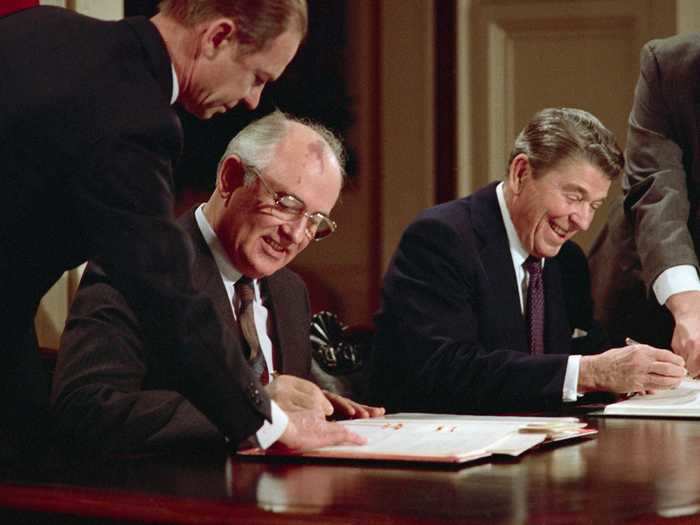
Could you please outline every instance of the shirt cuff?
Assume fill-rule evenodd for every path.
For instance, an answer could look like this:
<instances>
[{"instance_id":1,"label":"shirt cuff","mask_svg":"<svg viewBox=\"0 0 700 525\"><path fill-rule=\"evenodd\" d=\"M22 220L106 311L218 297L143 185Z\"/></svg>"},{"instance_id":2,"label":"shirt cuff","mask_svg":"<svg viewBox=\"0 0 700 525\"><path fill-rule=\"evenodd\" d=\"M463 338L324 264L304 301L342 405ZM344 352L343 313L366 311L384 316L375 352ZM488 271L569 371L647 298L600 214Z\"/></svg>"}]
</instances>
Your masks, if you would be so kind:
<instances>
[{"instance_id":1,"label":"shirt cuff","mask_svg":"<svg viewBox=\"0 0 700 525\"><path fill-rule=\"evenodd\" d=\"M670 296L679 293L689 291L700 291L700 279L694 265L679 265L669 268L660 274L653 284L652 288L657 299L660 305L664 305Z\"/></svg>"},{"instance_id":2,"label":"shirt cuff","mask_svg":"<svg viewBox=\"0 0 700 525\"><path fill-rule=\"evenodd\" d=\"M565 402L575 402L583 394L579 394L577 390L581 355L573 355L568 358L563 388L562 399Z\"/></svg>"},{"instance_id":3,"label":"shirt cuff","mask_svg":"<svg viewBox=\"0 0 700 525\"><path fill-rule=\"evenodd\" d=\"M266 420L256 433L256 437L260 448L266 449L269 447L280 438L286 429L288 424L288 417L284 411L273 401L271 401L271 422Z\"/></svg>"}]
</instances>

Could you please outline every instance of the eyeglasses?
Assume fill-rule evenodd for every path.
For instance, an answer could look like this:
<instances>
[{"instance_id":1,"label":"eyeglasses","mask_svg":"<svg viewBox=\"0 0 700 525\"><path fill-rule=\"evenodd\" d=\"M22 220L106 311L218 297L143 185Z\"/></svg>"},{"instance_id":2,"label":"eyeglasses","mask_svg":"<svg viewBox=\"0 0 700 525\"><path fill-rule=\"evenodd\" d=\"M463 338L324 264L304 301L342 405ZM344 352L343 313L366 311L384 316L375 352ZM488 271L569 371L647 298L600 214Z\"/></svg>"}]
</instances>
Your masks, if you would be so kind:
<instances>
[{"instance_id":1,"label":"eyeglasses","mask_svg":"<svg viewBox=\"0 0 700 525\"><path fill-rule=\"evenodd\" d=\"M253 174L259 179L266 190L273 198L275 216L281 220L292 222L305 216L308 219L305 230L307 237L315 241L319 241L329 236L337 230L337 224L332 219L322 212L315 212L311 213L307 212L305 203L297 197L293 195L284 193L279 193L272 190L265 181L258 169L248 165L245 165L246 172Z\"/></svg>"}]
</instances>

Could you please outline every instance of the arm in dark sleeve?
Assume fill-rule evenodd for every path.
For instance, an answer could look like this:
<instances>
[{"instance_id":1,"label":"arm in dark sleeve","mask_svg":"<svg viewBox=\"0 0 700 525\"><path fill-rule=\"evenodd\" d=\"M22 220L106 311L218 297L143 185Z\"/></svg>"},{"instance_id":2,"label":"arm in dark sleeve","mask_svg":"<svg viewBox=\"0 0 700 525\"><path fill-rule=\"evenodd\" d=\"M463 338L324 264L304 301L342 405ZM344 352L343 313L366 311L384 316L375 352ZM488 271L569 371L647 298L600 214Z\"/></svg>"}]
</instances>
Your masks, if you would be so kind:
<instances>
[{"instance_id":1,"label":"arm in dark sleeve","mask_svg":"<svg viewBox=\"0 0 700 525\"><path fill-rule=\"evenodd\" d=\"M651 43L642 48L640 73L630 114L626 151L626 164L623 185L625 192L625 212L633 219L636 245L641 261L643 280L649 290L660 273L673 266L687 264L699 268L692 239L688 229L689 201L686 172L683 163L683 152L674 128L670 106L674 102L667 99L663 90L664 74Z\"/></svg>"},{"instance_id":2,"label":"arm in dark sleeve","mask_svg":"<svg viewBox=\"0 0 700 525\"><path fill-rule=\"evenodd\" d=\"M73 449L100 452L121 452L142 451L198 442L224 441L212 423L183 397L172 389L173 385L161 370L149 370L148 353L149 342L144 339L141 324L120 293L112 287L99 268L91 264L86 272L72 307L70 316L63 334L53 383L52 408L56 428L62 440ZM146 387L149 375L155 387Z\"/></svg>"},{"instance_id":3,"label":"arm in dark sleeve","mask_svg":"<svg viewBox=\"0 0 700 525\"><path fill-rule=\"evenodd\" d=\"M383 311L377 318L377 338L375 368L379 362L386 376L375 371L372 381L387 382L384 386L391 390L387 395L400 400L395 405L400 408L445 412L498 411L545 407L561 403L567 355L532 356L506 348L486 348L483 342L484 318L499 312L485 312L486 294L490 293L486 277L472 239L466 238L449 225L435 220L422 219L410 226L403 236L385 280Z\"/></svg>"},{"instance_id":4,"label":"arm in dark sleeve","mask_svg":"<svg viewBox=\"0 0 700 525\"><path fill-rule=\"evenodd\" d=\"M221 324L209 299L193 290L190 282L191 262L190 241L172 218L171 161L176 155L168 144L168 130L145 122L135 133L104 138L96 143L90 157L91 165L70 180L80 222L113 286L120 292L140 320L146 339L162 341L151 357L158 360L161 367L177 378L181 393L218 426L234 445L256 432L270 413L269 399L239 352L223 352L227 348L234 348L232 333Z\"/></svg>"}]
</instances>

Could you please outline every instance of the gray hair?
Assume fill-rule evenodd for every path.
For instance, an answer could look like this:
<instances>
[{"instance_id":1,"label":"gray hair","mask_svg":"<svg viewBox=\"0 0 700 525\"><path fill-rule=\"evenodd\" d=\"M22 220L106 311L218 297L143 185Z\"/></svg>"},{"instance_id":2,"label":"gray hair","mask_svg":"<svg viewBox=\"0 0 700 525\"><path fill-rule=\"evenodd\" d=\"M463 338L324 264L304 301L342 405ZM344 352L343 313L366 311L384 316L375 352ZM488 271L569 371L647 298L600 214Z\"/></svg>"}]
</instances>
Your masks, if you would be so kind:
<instances>
[{"instance_id":1,"label":"gray hair","mask_svg":"<svg viewBox=\"0 0 700 525\"><path fill-rule=\"evenodd\" d=\"M330 130L321 124L305 119L296 118L281 111L277 110L268 115L251 123L238 133L229 143L219 162L219 167L228 156L235 155L240 158L243 164L258 171L263 171L272 161L276 147L285 136L291 123L296 123L306 126L318 134L332 152L338 163L343 183L346 177L345 169L346 159L345 149L340 138ZM254 178L253 174L246 173L244 183L250 184Z\"/></svg>"},{"instance_id":2,"label":"gray hair","mask_svg":"<svg viewBox=\"0 0 700 525\"><path fill-rule=\"evenodd\" d=\"M621 173L624 167L624 158L612 132L607 129L595 116L581 109L569 108L547 108L536 113L519 134L510 155L509 166L517 155L522 153L526 155L532 167L534 177L539 177L545 172L564 162L574 160L584 160L599 168L611 181Z\"/></svg>"}]
</instances>

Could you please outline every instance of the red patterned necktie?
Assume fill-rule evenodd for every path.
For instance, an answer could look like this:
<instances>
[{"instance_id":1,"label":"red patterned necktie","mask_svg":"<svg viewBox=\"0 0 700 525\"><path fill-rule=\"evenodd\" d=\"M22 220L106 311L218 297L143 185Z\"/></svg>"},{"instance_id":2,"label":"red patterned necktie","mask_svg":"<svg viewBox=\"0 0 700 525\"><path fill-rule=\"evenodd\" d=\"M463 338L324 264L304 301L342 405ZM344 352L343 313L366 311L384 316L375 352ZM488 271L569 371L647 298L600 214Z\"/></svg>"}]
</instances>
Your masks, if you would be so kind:
<instances>
[{"instance_id":1,"label":"red patterned necktie","mask_svg":"<svg viewBox=\"0 0 700 525\"><path fill-rule=\"evenodd\" d=\"M530 255L523 264L524 269L529 273L529 280L526 307L526 316L528 327L528 337L530 354L544 354L544 316L545 310L541 260Z\"/></svg>"},{"instance_id":2,"label":"red patterned necktie","mask_svg":"<svg viewBox=\"0 0 700 525\"><path fill-rule=\"evenodd\" d=\"M260 379L263 384L269 383L269 375L266 363L260 345L254 321L253 303L255 295L252 280L244 276L237 281L234 286L236 296L239 298L240 304L238 315L239 326L250 351L248 357L248 361L254 372Z\"/></svg>"}]
</instances>

